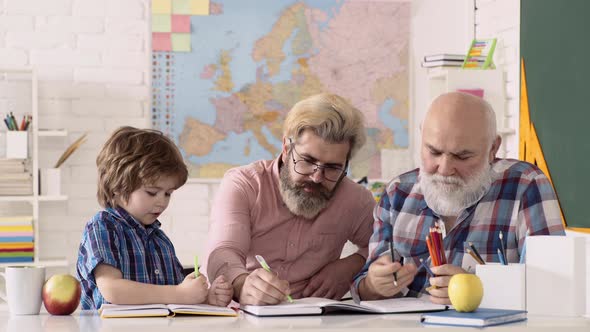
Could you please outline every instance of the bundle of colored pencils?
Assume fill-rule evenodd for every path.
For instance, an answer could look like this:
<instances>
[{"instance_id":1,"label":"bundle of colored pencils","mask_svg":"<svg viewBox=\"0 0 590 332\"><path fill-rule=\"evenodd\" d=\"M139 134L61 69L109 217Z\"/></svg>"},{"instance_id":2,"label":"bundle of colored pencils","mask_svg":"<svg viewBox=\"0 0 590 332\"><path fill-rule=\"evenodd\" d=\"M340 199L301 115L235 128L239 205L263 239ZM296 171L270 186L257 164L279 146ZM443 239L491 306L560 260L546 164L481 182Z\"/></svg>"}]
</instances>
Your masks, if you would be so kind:
<instances>
[{"instance_id":1,"label":"bundle of colored pencils","mask_svg":"<svg viewBox=\"0 0 590 332\"><path fill-rule=\"evenodd\" d=\"M427 245L433 266L438 266L442 265L447 264L447 260L444 248L443 242L442 231L440 227L438 222L435 222L435 226L429 229L429 234L426 238Z\"/></svg>"}]
</instances>

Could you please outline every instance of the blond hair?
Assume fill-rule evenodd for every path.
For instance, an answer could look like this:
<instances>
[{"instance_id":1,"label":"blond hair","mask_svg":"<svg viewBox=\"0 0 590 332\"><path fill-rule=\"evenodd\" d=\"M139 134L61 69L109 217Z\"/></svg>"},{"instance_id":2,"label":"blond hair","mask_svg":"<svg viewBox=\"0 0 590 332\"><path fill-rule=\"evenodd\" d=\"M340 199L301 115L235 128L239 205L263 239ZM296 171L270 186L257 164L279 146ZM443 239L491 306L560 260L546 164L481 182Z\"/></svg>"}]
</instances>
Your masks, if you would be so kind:
<instances>
[{"instance_id":1,"label":"blond hair","mask_svg":"<svg viewBox=\"0 0 590 332\"><path fill-rule=\"evenodd\" d=\"M348 156L350 158L366 143L366 135L364 123L364 117L362 113L343 98L333 94L323 93L315 95L309 97L296 103L288 114L284 122L283 128L284 136L296 139L306 130L312 130L317 136L330 143L340 143L348 141L350 144L350 150Z\"/></svg>"},{"instance_id":2,"label":"blond hair","mask_svg":"<svg viewBox=\"0 0 590 332\"><path fill-rule=\"evenodd\" d=\"M98 184L97 197L100 205L104 207L114 207L121 201L126 202L132 192L144 185L154 184L161 176L172 176L177 178L177 188L181 186L186 182L188 175L188 170L178 149L174 143L160 132L155 130L141 129L125 126L116 130L106 142L102 148L96 160L98 171Z\"/></svg>"}]
</instances>

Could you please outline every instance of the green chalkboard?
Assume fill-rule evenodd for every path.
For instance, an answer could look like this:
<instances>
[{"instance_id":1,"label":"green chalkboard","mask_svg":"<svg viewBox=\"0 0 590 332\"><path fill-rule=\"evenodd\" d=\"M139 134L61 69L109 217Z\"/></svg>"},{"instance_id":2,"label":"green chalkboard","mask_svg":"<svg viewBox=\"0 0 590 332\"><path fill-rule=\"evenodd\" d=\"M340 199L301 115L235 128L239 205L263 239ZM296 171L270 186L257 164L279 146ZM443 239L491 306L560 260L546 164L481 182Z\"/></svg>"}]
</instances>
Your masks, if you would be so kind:
<instances>
[{"instance_id":1,"label":"green chalkboard","mask_svg":"<svg viewBox=\"0 0 590 332\"><path fill-rule=\"evenodd\" d=\"M590 228L590 129L590 46L590 0L570 0L566 1L546 0L521 0L521 28L520 37L521 55L525 65L531 120L535 126L544 155L562 207L567 226L574 227Z\"/></svg>"}]
</instances>

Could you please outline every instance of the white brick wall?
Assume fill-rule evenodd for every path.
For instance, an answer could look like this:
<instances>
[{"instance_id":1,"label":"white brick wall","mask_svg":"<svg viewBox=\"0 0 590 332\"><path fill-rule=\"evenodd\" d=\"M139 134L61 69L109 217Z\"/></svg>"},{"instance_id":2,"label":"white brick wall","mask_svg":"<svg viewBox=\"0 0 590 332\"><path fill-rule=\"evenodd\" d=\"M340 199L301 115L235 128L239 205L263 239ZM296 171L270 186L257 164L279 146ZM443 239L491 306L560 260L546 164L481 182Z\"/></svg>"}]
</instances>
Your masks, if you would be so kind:
<instances>
[{"instance_id":1,"label":"white brick wall","mask_svg":"<svg viewBox=\"0 0 590 332\"><path fill-rule=\"evenodd\" d=\"M100 147L112 130L122 125L149 127L149 0L110 0L106 1L86 0L0 0L0 67L34 66L39 74L39 122L43 128L63 128L69 131L69 138L44 138L40 156L40 166L52 165L63 149L85 131L89 133L87 143L68 160L63 169L63 192L69 196L68 202L42 203L40 210L42 258L65 256L70 260L72 273L81 231L86 221L98 208L95 197L96 186L95 159ZM195 182L191 181L175 194L169 208L163 217L164 228L174 241L179 256L184 263L190 264L194 254L204 254L210 205L219 184L215 181ZM506 1L478 1L477 20L477 36L495 35L506 41L501 49L505 58L508 95L513 97L508 103L509 114L518 114L517 91L518 67L518 7Z\"/></svg>"},{"instance_id":2,"label":"white brick wall","mask_svg":"<svg viewBox=\"0 0 590 332\"><path fill-rule=\"evenodd\" d=\"M62 190L70 199L66 202L43 202L40 206L40 244L42 248L41 258L67 257L70 261L69 272L73 273L81 232L86 222L98 209L96 198L96 176L95 159L101 145L114 129L122 125L149 126L149 18L149 0L102 1L90 0L1 0L0 5L0 67L9 68L20 66L31 66L37 70L39 81L39 123L41 128L55 129L59 128L68 129L68 138L52 137L40 140L40 167L53 165L63 150L84 132L88 131L88 141L62 167ZM197 221L205 224L209 200L206 194L201 204L183 204L192 207L202 207L203 211L195 215ZM26 212L26 207L22 203L2 204L2 209ZM202 188L197 186L195 197L203 197ZM180 231L177 237L182 236L183 228L179 226ZM193 227L192 232L197 232L200 228ZM189 247L181 242L180 246ZM192 196L187 194L187 201Z\"/></svg>"}]
</instances>

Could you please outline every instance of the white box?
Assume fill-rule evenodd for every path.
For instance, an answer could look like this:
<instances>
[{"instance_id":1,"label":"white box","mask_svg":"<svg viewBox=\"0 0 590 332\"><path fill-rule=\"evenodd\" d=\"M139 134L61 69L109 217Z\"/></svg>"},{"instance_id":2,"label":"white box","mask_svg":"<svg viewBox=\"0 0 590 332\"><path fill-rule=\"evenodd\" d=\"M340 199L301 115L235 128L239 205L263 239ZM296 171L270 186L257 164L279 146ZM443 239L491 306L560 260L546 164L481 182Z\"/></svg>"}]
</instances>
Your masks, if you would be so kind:
<instances>
[{"instance_id":1,"label":"white box","mask_svg":"<svg viewBox=\"0 0 590 332\"><path fill-rule=\"evenodd\" d=\"M45 168L40 170L40 180L41 190L40 194L44 196L57 196L61 195L61 169L57 168Z\"/></svg>"},{"instance_id":2,"label":"white box","mask_svg":"<svg viewBox=\"0 0 590 332\"><path fill-rule=\"evenodd\" d=\"M6 158L11 159L24 159L28 158L28 131L7 131L6 144Z\"/></svg>"},{"instance_id":3,"label":"white box","mask_svg":"<svg viewBox=\"0 0 590 332\"><path fill-rule=\"evenodd\" d=\"M583 315L585 311L586 277L585 239L580 237L566 236L531 236L527 238L526 267L527 299L527 309L530 314L540 315L577 316Z\"/></svg>"},{"instance_id":4,"label":"white box","mask_svg":"<svg viewBox=\"0 0 590 332\"><path fill-rule=\"evenodd\" d=\"M497 263L487 263L484 265L476 264L476 274L482 282L484 290L484 294L480 307L485 308L509 309L518 310L526 310L526 271L525 264L512 263L508 265L504 265Z\"/></svg>"}]
</instances>

